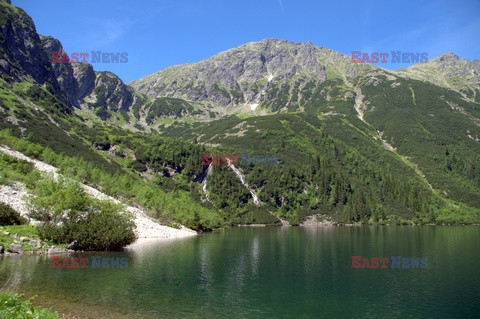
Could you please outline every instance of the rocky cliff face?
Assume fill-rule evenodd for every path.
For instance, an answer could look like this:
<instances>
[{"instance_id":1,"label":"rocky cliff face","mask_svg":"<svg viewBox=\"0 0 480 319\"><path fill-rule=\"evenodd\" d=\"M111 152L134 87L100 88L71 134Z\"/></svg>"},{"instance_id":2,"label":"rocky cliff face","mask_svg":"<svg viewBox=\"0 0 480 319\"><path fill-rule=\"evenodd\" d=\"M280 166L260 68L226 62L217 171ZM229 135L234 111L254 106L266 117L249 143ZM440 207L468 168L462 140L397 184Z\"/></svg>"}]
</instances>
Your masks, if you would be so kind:
<instances>
[{"instance_id":1,"label":"rocky cliff face","mask_svg":"<svg viewBox=\"0 0 480 319\"><path fill-rule=\"evenodd\" d=\"M97 107L101 107L115 112L122 111L128 111L134 100L133 89L130 87L124 84L120 78L111 72L97 72L95 78L93 91L89 94L88 99L93 101L92 106Z\"/></svg>"},{"instance_id":2,"label":"rocky cliff face","mask_svg":"<svg viewBox=\"0 0 480 319\"><path fill-rule=\"evenodd\" d=\"M56 79L60 87L69 98L70 103L78 107L83 101L85 97L91 94L95 87L95 80L96 76L92 66L88 64L76 63L52 63L52 69ZM43 46L47 52L51 54L52 51L65 52L59 40L49 37L40 36Z\"/></svg>"},{"instance_id":3,"label":"rocky cliff face","mask_svg":"<svg viewBox=\"0 0 480 319\"><path fill-rule=\"evenodd\" d=\"M0 72L4 78L17 81L22 81L26 80L30 77L38 84L48 83L52 85L54 90L58 90L58 84L53 74L49 57L43 47L39 36L36 31L35 26L31 18L21 9L15 7L7 2L0 2L1 13L0 14Z\"/></svg>"},{"instance_id":4,"label":"rocky cliff face","mask_svg":"<svg viewBox=\"0 0 480 319\"><path fill-rule=\"evenodd\" d=\"M4 1L0 3L2 11L0 15L0 54L0 73L5 80L18 82L32 80L37 84L46 84L50 91L58 97L67 105L79 107L87 101L95 101L89 106L104 107L108 110L116 111L121 110L128 110L134 101L133 90L126 85L114 74L107 72L95 72L91 64L77 63L51 63L52 51L65 52L60 41L51 37L41 36L37 34L33 20L22 10Z\"/></svg>"}]
</instances>

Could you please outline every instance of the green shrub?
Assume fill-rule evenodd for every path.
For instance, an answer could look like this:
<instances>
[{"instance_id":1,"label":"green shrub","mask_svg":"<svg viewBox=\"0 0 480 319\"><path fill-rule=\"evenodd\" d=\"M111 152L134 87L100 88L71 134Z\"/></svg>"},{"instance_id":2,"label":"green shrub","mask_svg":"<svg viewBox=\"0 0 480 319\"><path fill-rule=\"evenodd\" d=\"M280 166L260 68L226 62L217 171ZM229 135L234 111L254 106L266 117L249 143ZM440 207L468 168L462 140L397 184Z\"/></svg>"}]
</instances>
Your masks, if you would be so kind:
<instances>
[{"instance_id":1,"label":"green shrub","mask_svg":"<svg viewBox=\"0 0 480 319\"><path fill-rule=\"evenodd\" d=\"M0 318L6 318L37 319L60 319L57 313L44 309L32 306L31 300L22 300L22 295L6 292L0 292Z\"/></svg>"},{"instance_id":2,"label":"green shrub","mask_svg":"<svg viewBox=\"0 0 480 319\"><path fill-rule=\"evenodd\" d=\"M39 179L39 172L34 169L33 163L18 159L2 153L0 153L0 184L7 184L13 181L16 181L24 183L28 185L35 181L35 180Z\"/></svg>"},{"instance_id":3,"label":"green shrub","mask_svg":"<svg viewBox=\"0 0 480 319\"><path fill-rule=\"evenodd\" d=\"M80 213L87 210L90 199L79 185L73 181L59 180L58 182L49 177L46 177L36 183L31 192L36 196L30 200L35 209L30 215L31 218L47 223L56 224L75 217Z\"/></svg>"},{"instance_id":4,"label":"green shrub","mask_svg":"<svg viewBox=\"0 0 480 319\"><path fill-rule=\"evenodd\" d=\"M16 211L6 204L0 203L0 225L2 226L15 225L22 225L27 223L27 219L23 217Z\"/></svg>"},{"instance_id":5,"label":"green shrub","mask_svg":"<svg viewBox=\"0 0 480 319\"><path fill-rule=\"evenodd\" d=\"M135 240L134 229L135 225L130 214L122 212L122 206L109 201L103 201L96 199L90 198L78 184L72 181L61 180L57 182L49 178L39 181L33 191L36 197L30 200L35 210L30 216L42 222L38 227L40 239L52 241L57 244L67 244L75 240L79 243L80 250L117 250L129 244Z\"/></svg>"},{"instance_id":6,"label":"green shrub","mask_svg":"<svg viewBox=\"0 0 480 319\"><path fill-rule=\"evenodd\" d=\"M118 250L131 243L135 240L135 235L133 230L135 226L131 215L120 212L122 206L108 201L102 201L94 200L90 205L89 212L80 218L75 222L71 222L63 226L63 234L65 237L65 242L70 242L77 239L81 250Z\"/></svg>"}]
</instances>

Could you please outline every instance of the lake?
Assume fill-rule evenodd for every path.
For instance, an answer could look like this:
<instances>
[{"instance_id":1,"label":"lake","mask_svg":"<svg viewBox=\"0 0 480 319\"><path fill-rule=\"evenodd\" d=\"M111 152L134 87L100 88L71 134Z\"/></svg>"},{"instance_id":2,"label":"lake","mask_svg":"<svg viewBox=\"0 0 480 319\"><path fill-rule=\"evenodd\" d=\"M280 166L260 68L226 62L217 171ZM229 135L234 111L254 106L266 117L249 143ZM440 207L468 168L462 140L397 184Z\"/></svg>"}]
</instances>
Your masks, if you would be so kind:
<instances>
[{"instance_id":1,"label":"lake","mask_svg":"<svg viewBox=\"0 0 480 319\"><path fill-rule=\"evenodd\" d=\"M340 226L333 227L236 227L181 240L145 240L121 253L79 253L61 257L98 258L123 258L129 262L126 268L87 268L52 268L52 256L28 256L3 258L0 262L0 286L21 292L28 296L37 295L35 304L54 307L56 311L75 315L79 318L201 318L209 317L262 318L386 318L480 318L480 226ZM388 268L352 268L352 256L389 258ZM429 264L423 268L392 268L392 256L404 258L427 258Z\"/></svg>"}]
</instances>

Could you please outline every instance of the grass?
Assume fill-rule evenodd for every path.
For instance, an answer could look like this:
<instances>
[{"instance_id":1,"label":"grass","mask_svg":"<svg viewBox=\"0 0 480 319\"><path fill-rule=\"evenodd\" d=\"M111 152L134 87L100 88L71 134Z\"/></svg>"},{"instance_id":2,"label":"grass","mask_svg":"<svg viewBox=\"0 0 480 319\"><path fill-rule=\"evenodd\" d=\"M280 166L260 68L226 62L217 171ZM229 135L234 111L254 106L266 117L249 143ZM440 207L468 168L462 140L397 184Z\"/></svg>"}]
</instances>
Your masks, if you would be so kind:
<instances>
[{"instance_id":1,"label":"grass","mask_svg":"<svg viewBox=\"0 0 480 319\"><path fill-rule=\"evenodd\" d=\"M0 230L1 230L12 233L12 234L16 234L19 236L28 237L36 239L38 239L38 232L36 227L32 225L12 225L8 226L0 226Z\"/></svg>"}]
</instances>

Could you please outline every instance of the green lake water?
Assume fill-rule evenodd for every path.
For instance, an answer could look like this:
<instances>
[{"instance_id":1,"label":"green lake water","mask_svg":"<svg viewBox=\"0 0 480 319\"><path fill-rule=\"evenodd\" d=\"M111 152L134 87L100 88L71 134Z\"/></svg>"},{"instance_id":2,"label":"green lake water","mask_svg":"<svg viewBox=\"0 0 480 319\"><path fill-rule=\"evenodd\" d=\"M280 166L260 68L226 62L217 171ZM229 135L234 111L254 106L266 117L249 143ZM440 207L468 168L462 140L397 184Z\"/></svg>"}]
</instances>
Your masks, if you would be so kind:
<instances>
[{"instance_id":1,"label":"green lake water","mask_svg":"<svg viewBox=\"0 0 480 319\"><path fill-rule=\"evenodd\" d=\"M453 227L449 226L366 227L237 227L180 240L145 240L123 253L103 253L75 254L67 257L128 257L128 267L111 269L94 268L80 269L51 269L51 257L39 256L7 257L0 260L0 286L36 297L35 304L52 307L61 313L73 314L78 318L480 318L480 226ZM351 256L392 258L392 256L428 258L428 268L393 269L390 262L387 269L352 269Z\"/></svg>"}]
</instances>

